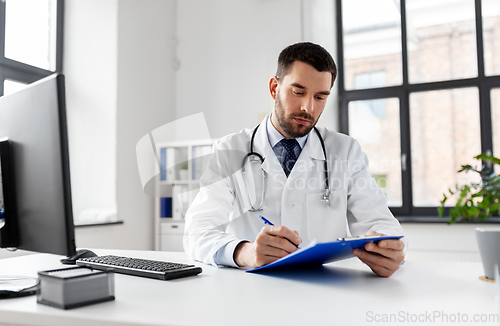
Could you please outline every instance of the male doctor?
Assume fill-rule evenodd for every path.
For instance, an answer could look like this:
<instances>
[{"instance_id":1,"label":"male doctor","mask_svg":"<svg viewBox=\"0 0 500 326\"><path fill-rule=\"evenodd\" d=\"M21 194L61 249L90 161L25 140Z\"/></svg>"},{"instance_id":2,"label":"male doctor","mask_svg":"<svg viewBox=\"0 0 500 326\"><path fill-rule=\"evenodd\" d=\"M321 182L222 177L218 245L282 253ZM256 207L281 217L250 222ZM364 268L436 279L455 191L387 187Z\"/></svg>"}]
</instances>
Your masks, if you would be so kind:
<instances>
[{"instance_id":1,"label":"male doctor","mask_svg":"<svg viewBox=\"0 0 500 326\"><path fill-rule=\"evenodd\" d=\"M298 43L287 47L279 54L277 73L269 81L269 92L275 102L274 107L259 126L226 136L215 142L211 159L200 181L200 191L187 212L184 245L187 255L194 259L217 266L254 267L265 265L293 252L313 240L320 242L334 241L340 237L370 234L405 235L401 227L388 209L385 197L369 174L367 157L361 150L359 143L348 136L315 126L324 108L337 74L337 68L331 55L321 46L310 43ZM376 275L390 277L399 267L404 258L405 238L402 240L387 240L367 244L364 250L355 249L353 254L369 266ZM227 153L258 153L242 160L242 156ZM271 224L264 223L260 216L264 216Z\"/></svg>"}]
</instances>

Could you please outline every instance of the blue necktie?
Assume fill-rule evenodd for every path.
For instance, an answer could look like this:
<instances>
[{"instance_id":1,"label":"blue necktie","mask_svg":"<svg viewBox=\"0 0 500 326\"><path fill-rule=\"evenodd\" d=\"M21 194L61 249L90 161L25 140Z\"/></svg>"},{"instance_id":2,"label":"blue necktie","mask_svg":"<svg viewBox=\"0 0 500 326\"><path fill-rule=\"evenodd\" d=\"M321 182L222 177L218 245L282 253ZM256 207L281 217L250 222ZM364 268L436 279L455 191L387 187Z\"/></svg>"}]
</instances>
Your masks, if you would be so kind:
<instances>
[{"instance_id":1,"label":"blue necktie","mask_svg":"<svg viewBox=\"0 0 500 326\"><path fill-rule=\"evenodd\" d=\"M297 159L296 155L295 154L295 148L299 145L296 139L287 139L285 138L280 141L285 148L286 152L285 158L282 164L283 168L284 171L287 177L288 177Z\"/></svg>"}]
</instances>

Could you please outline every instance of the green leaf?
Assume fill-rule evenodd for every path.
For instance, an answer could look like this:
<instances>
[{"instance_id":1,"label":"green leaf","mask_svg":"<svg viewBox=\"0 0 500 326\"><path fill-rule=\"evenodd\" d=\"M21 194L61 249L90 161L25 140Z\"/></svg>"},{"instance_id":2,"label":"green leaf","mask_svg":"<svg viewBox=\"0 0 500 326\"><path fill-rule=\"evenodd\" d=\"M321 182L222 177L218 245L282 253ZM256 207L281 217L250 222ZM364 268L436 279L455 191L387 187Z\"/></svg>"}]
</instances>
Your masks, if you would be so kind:
<instances>
[{"instance_id":1,"label":"green leaf","mask_svg":"<svg viewBox=\"0 0 500 326\"><path fill-rule=\"evenodd\" d=\"M481 210L477 207L473 205L469 206L469 207L467 211L467 215L473 217L477 217L479 215L480 211Z\"/></svg>"},{"instance_id":2,"label":"green leaf","mask_svg":"<svg viewBox=\"0 0 500 326\"><path fill-rule=\"evenodd\" d=\"M459 173L465 171L467 172L471 170L475 170L474 169L471 165L462 165L460 170L458 170Z\"/></svg>"},{"instance_id":3,"label":"green leaf","mask_svg":"<svg viewBox=\"0 0 500 326\"><path fill-rule=\"evenodd\" d=\"M450 211L450 218L451 216L449 223L450 224L456 222L457 216L457 212L456 210L452 208Z\"/></svg>"},{"instance_id":4,"label":"green leaf","mask_svg":"<svg viewBox=\"0 0 500 326\"><path fill-rule=\"evenodd\" d=\"M481 207L481 208L487 210L490 205L490 201L488 197L487 196L482 198L484 199L478 203L478 206Z\"/></svg>"},{"instance_id":5,"label":"green leaf","mask_svg":"<svg viewBox=\"0 0 500 326\"><path fill-rule=\"evenodd\" d=\"M451 208L449 212L450 216L448 223L453 223L460 219L472 220L475 219L483 219L491 215L495 212L500 211L500 175L496 175L495 173L491 173L491 169L484 169L476 170L471 164L461 166L459 173L464 172L474 171L480 174L481 178L481 182L472 182L461 186L457 184L453 187L457 190L448 189L449 196L458 195L455 206ZM491 154L482 153L474 157L478 160L482 160L483 164L496 164L500 165L500 160ZM440 217L444 217L445 204L448 200L447 194L443 194L443 198L440 202L440 206L437 209Z\"/></svg>"},{"instance_id":6,"label":"green leaf","mask_svg":"<svg viewBox=\"0 0 500 326\"><path fill-rule=\"evenodd\" d=\"M439 218L442 218L444 214L444 206L440 206L436 209L438 210L438 214Z\"/></svg>"},{"instance_id":7,"label":"green leaf","mask_svg":"<svg viewBox=\"0 0 500 326\"><path fill-rule=\"evenodd\" d=\"M491 154L482 153L482 154L476 156L475 158L484 162L500 165L500 159L495 157Z\"/></svg>"}]
</instances>

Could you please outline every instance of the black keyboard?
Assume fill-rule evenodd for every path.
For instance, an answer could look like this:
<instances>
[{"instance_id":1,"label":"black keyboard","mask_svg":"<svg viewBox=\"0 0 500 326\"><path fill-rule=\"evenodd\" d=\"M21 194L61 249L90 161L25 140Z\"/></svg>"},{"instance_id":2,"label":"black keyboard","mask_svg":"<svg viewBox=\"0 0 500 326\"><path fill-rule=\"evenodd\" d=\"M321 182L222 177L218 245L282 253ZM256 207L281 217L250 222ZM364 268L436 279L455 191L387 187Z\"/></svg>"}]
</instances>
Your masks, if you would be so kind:
<instances>
[{"instance_id":1,"label":"black keyboard","mask_svg":"<svg viewBox=\"0 0 500 326\"><path fill-rule=\"evenodd\" d=\"M196 275L202 272L202 268L192 265L161 261L157 261L137 258L123 257L109 255L107 256L101 256L86 258L81 258L76 261L76 265L106 271L110 271L118 273L164 280L169 280L184 277Z\"/></svg>"}]
</instances>

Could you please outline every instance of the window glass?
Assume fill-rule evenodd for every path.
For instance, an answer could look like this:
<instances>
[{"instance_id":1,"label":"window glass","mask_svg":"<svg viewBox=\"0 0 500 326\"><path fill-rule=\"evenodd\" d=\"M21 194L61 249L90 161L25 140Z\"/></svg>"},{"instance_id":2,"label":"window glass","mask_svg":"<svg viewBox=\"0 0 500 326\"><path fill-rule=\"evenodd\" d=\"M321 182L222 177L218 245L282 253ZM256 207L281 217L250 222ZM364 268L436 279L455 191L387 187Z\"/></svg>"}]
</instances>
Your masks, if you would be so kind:
<instances>
[{"instance_id":1,"label":"window glass","mask_svg":"<svg viewBox=\"0 0 500 326\"><path fill-rule=\"evenodd\" d=\"M413 201L414 206L438 206L443 197L443 193L448 193L449 188L455 189L455 185L480 180L477 173L457 173L462 165L469 164L476 166L479 162L472 157L481 154L479 108L479 97L477 88L467 88L463 89L443 90L416 93L410 94L410 122ZM456 198L450 198L446 205L452 205L456 204Z\"/></svg>"},{"instance_id":2,"label":"window glass","mask_svg":"<svg viewBox=\"0 0 500 326\"><path fill-rule=\"evenodd\" d=\"M484 52L485 70L485 75L500 75L500 1L496 0L482 0L483 33Z\"/></svg>"},{"instance_id":3,"label":"window glass","mask_svg":"<svg viewBox=\"0 0 500 326\"><path fill-rule=\"evenodd\" d=\"M377 87L386 84L386 71L372 71L374 72L363 73L359 73L354 75L354 89L363 89Z\"/></svg>"},{"instance_id":4,"label":"window glass","mask_svg":"<svg viewBox=\"0 0 500 326\"><path fill-rule=\"evenodd\" d=\"M491 104L493 139L493 153L495 157L500 158L500 88L496 88L491 91ZM500 175L500 166L496 165L495 168L495 172Z\"/></svg>"},{"instance_id":5,"label":"window glass","mask_svg":"<svg viewBox=\"0 0 500 326\"><path fill-rule=\"evenodd\" d=\"M26 86L26 84L10 80L5 80L4 83L4 95L10 94L18 91L22 89Z\"/></svg>"},{"instance_id":6,"label":"window glass","mask_svg":"<svg viewBox=\"0 0 500 326\"><path fill-rule=\"evenodd\" d=\"M344 53L344 73L346 89L357 89L401 85L402 81L401 31L401 24L399 4L393 0L343 0L342 5ZM370 83L356 82L355 78L361 74L370 79ZM384 72L384 78L378 78L377 72Z\"/></svg>"},{"instance_id":7,"label":"window glass","mask_svg":"<svg viewBox=\"0 0 500 326\"><path fill-rule=\"evenodd\" d=\"M367 154L370 164L370 172L376 181L379 187L386 196L390 207L402 206L401 154L400 145L400 134L399 99L395 98L388 98L382 99L359 101L353 101L349 103L349 133L353 137L360 143L363 151Z\"/></svg>"},{"instance_id":8,"label":"window glass","mask_svg":"<svg viewBox=\"0 0 500 326\"><path fill-rule=\"evenodd\" d=\"M56 0L6 0L5 50L5 57L44 69L54 71L55 67L56 33Z\"/></svg>"},{"instance_id":9,"label":"window glass","mask_svg":"<svg viewBox=\"0 0 500 326\"><path fill-rule=\"evenodd\" d=\"M409 79L410 83L430 82L477 77L477 59L475 29L475 9L474 0L406 0L407 20L407 39L409 70Z\"/></svg>"}]
</instances>

